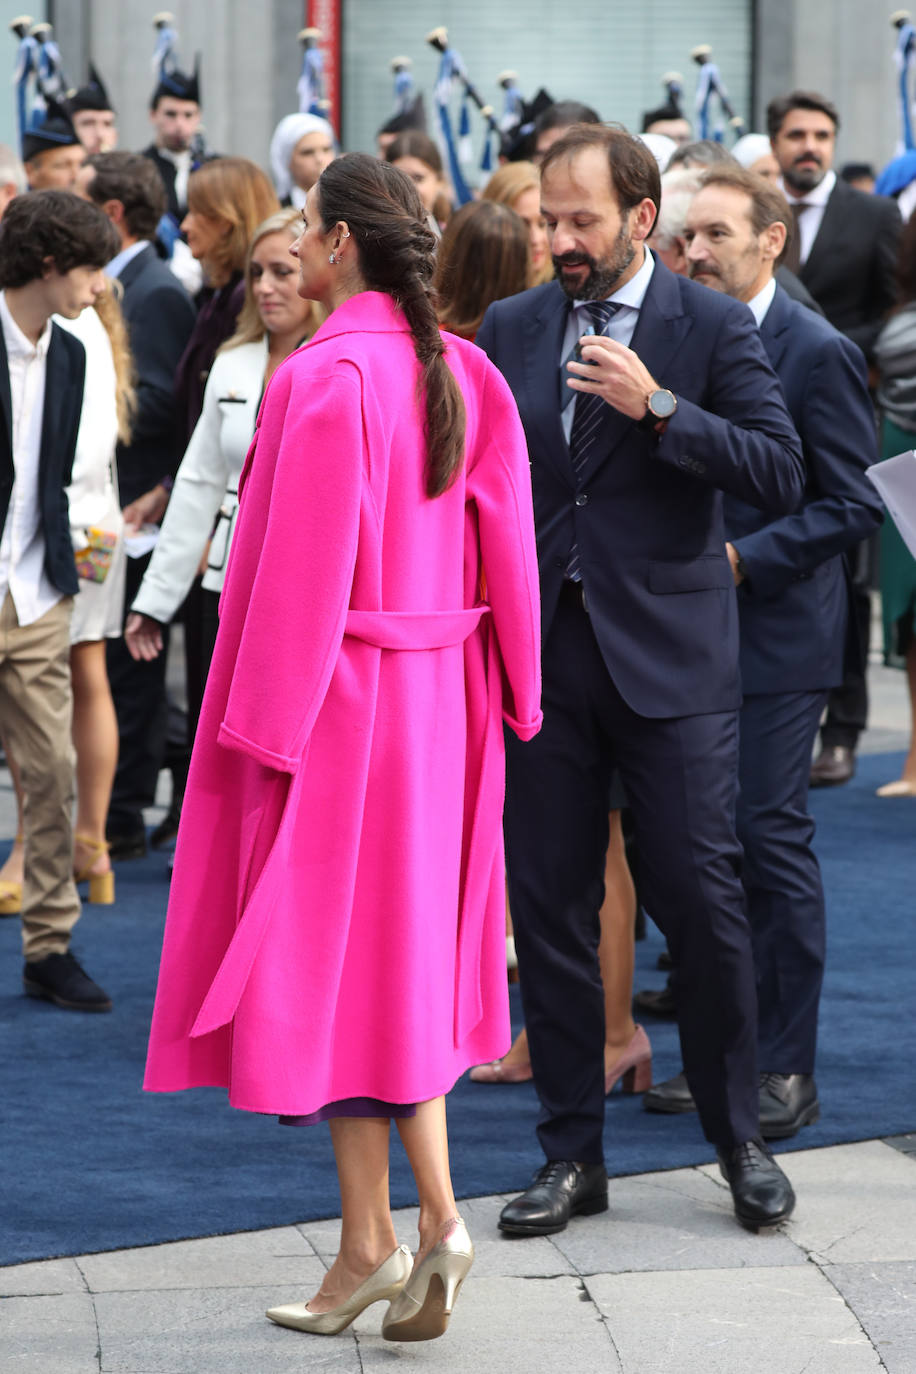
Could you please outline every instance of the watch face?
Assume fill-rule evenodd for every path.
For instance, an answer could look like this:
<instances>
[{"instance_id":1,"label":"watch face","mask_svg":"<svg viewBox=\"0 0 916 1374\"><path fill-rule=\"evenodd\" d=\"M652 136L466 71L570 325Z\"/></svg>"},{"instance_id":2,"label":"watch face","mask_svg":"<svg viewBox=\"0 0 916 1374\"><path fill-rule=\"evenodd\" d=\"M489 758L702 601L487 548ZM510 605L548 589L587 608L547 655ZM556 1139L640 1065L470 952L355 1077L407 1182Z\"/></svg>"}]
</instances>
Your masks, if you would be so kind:
<instances>
[{"instance_id":1,"label":"watch face","mask_svg":"<svg viewBox=\"0 0 916 1374\"><path fill-rule=\"evenodd\" d=\"M663 389L658 389L650 396L648 404L650 411L659 419L669 419L674 413L677 406L676 398L670 391Z\"/></svg>"}]
</instances>

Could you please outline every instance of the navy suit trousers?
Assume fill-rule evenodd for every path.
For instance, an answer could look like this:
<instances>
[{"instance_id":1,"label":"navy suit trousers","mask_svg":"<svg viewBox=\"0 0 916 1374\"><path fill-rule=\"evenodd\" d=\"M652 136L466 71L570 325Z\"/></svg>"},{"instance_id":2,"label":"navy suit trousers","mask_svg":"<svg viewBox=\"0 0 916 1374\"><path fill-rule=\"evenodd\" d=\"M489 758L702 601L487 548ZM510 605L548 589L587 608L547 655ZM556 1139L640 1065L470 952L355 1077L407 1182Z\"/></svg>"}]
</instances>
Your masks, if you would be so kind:
<instances>
[{"instance_id":1,"label":"navy suit trousers","mask_svg":"<svg viewBox=\"0 0 916 1374\"><path fill-rule=\"evenodd\" d=\"M740 878L741 853L735 830L738 740L737 712L659 719L641 717L626 704L613 683L576 590L566 583L543 653L543 730L524 744L509 736L506 834L510 897L533 1073L541 1104L538 1135L547 1159L603 1162L604 1084L604 1006L597 954L608 824L608 786L614 767L620 768L635 826L641 896L649 912L659 913L679 972L680 1035L685 1066L707 1139L724 1148L757 1136L756 999L752 948Z\"/></svg>"},{"instance_id":2,"label":"navy suit trousers","mask_svg":"<svg viewBox=\"0 0 916 1374\"><path fill-rule=\"evenodd\" d=\"M761 1070L786 1074L814 1072L818 1009L825 958L825 905L820 869L812 847L815 826L807 808L811 755L827 691L746 696L740 715L738 835L744 849L743 877L753 941L759 1004L758 1058Z\"/></svg>"}]
</instances>

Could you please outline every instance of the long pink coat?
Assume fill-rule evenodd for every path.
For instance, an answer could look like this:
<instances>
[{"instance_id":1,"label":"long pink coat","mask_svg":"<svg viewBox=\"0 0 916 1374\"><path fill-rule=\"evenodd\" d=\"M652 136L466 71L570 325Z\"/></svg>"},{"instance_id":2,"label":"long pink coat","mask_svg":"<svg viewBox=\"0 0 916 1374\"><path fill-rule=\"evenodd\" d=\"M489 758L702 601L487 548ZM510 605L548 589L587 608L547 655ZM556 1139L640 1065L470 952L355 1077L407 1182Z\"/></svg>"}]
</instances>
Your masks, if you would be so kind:
<instances>
[{"instance_id":1,"label":"long pink coat","mask_svg":"<svg viewBox=\"0 0 916 1374\"><path fill-rule=\"evenodd\" d=\"M225 1084L234 1106L258 1112L305 1115L337 1099L359 1096L414 1103L445 1093L468 1066L504 1054L509 1042L504 945L504 886L501 823L504 783L503 720L524 740L540 728L538 583L527 450L514 402L502 377L475 346L447 335L448 359L467 406L466 463L454 486L436 500L425 497L422 417L415 398L419 370L406 320L387 295L367 291L347 301L277 372L268 390L243 478L244 495L221 608L221 622L183 808L145 1079L149 1091Z\"/></svg>"}]
</instances>

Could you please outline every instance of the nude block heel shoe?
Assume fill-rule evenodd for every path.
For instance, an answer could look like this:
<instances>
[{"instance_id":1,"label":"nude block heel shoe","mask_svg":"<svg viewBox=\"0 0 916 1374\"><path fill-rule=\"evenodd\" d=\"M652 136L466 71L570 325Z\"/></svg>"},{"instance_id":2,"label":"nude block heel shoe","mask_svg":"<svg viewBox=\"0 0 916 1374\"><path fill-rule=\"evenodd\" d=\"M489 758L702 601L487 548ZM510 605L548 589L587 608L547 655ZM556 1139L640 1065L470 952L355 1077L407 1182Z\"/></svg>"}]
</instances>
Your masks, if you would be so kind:
<instances>
[{"instance_id":1,"label":"nude block heel shoe","mask_svg":"<svg viewBox=\"0 0 916 1374\"><path fill-rule=\"evenodd\" d=\"M90 852L88 860L81 869L74 871L74 881L78 884L88 880L88 900L91 904L106 905L114 904L115 899L114 871L110 869L106 872L98 874L92 871L99 858L107 852L109 847L105 841L97 841L85 835L74 835L74 840Z\"/></svg>"},{"instance_id":2,"label":"nude block heel shoe","mask_svg":"<svg viewBox=\"0 0 916 1374\"><path fill-rule=\"evenodd\" d=\"M325 1313L311 1313L306 1303L297 1303L267 1309L266 1316L277 1324L293 1329L314 1334L333 1335L343 1330L366 1308L375 1302L396 1300L410 1273L412 1261L411 1250L405 1245L401 1245L365 1280L345 1302Z\"/></svg>"},{"instance_id":3,"label":"nude block heel shoe","mask_svg":"<svg viewBox=\"0 0 916 1374\"><path fill-rule=\"evenodd\" d=\"M434 1246L413 1272L397 1298L393 1301L383 1321L382 1337L390 1341L418 1341L434 1339L445 1333L460 1288L473 1262L474 1249L464 1222L456 1217L445 1237Z\"/></svg>"},{"instance_id":4,"label":"nude block heel shoe","mask_svg":"<svg viewBox=\"0 0 916 1374\"><path fill-rule=\"evenodd\" d=\"M632 1038L623 1054L605 1074L605 1095L609 1094L618 1081L622 1079L622 1092L627 1093L641 1093L647 1091L652 1085L652 1054L650 1042L642 1026L637 1024Z\"/></svg>"}]
</instances>

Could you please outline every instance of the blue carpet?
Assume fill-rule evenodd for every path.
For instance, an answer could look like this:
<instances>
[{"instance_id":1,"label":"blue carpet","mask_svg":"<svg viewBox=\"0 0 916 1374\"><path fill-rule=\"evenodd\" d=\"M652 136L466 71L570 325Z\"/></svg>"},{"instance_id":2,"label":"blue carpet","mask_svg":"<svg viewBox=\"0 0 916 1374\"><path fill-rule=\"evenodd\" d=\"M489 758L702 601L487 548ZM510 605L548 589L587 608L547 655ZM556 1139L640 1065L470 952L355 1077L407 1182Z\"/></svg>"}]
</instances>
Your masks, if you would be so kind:
<instances>
[{"instance_id":1,"label":"blue carpet","mask_svg":"<svg viewBox=\"0 0 916 1374\"><path fill-rule=\"evenodd\" d=\"M116 1001L112 1015L88 1016L63 1012L20 994L19 921L0 921L0 1016L3 1051L0 1063L0 1141L5 1178L0 1215L0 1264L281 1225L338 1214L339 1204L328 1131L280 1128L273 1119L232 1111L218 1089L171 1095L144 1095L140 1087L167 892L163 857L118 865L118 902L113 908L87 907L74 940L75 952ZM786 1146L820 1146L916 1130L916 1076L914 1072L914 929L916 910L916 800L876 800L873 789L899 772L899 756L863 757L851 786L812 794L828 898L829 957L822 1009L818 1078L823 1119ZM532 1086L475 1086L465 1078L450 1097L450 1134L456 1190L461 1197L519 1190L539 1161L534 1135L537 1107ZM665 1118L643 1112L639 1100L616 1093L608 1102L607 1165L612 1176L707 1162L712 1156L694 1117ZM680 1067L675 1031L669 1023L651 1023L656 1078L666 1078ZM662 941L653 927L637 949L637 986L660 985L664 977L653 969ZM396 1145L392 1170L393 1203L399 1207L416 1201L405 1159ZM513 1017L519 1018L517 990L513 989Z\"/></svg>"}]
</instances>

